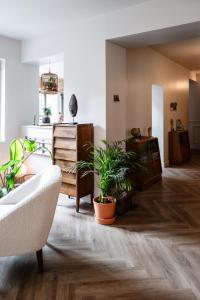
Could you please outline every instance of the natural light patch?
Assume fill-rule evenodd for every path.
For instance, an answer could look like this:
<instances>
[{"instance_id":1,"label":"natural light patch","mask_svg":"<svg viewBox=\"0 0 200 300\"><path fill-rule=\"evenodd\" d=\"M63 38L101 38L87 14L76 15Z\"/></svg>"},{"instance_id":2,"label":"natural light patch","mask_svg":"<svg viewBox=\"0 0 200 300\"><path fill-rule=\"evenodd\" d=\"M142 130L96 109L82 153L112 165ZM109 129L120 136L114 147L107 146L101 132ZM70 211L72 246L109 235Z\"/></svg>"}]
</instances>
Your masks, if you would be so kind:
<instances>
[{"instance_id":1,"label":"natural light patch","mask_svg":"<svg viewBox=\"0 0 200 300\"><path fill-rule=\"evenodd\" d=\"M5 141L5 59L0 59L0 141Z\"/></svg>"}]
</instances>

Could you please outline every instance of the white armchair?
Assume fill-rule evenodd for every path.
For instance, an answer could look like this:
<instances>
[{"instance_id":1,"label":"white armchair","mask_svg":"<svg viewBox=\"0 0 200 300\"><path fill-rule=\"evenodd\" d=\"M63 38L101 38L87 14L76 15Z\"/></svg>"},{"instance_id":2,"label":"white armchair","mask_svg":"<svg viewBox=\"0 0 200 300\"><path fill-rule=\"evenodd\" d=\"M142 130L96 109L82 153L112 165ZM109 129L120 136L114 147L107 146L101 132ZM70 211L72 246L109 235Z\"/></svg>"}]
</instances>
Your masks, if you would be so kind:
<instances>
[{"instance_id":1,"label":"white armchair","mask_svg":"<svg viewBox=\"0 0 200 300\"><path fill-rule=\"evenodd\" d=\"M39 269L41 273L43 270L43 263L42 248L46 243L53 220L58 199L61 182L61 172L59 166L52 166L39 173L1 199L0 200L0 256L13 256L36 251Z\"/></svg>"}]
</instances>

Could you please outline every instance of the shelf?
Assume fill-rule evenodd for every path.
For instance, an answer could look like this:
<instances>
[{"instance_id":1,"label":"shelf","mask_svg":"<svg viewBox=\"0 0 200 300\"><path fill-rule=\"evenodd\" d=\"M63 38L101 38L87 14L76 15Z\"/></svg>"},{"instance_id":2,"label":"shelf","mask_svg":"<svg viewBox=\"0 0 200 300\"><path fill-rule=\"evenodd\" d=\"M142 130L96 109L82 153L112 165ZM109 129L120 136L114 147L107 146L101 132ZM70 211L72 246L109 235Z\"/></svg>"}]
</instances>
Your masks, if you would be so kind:
<instances>
[{"instance_id":1,"label":"shelf","mask_svg":"<svg viewBox=\"0 0 200 300\"><path fill-rule=\"evenodd\" d=\"M57 91L50 91L52 92L48 91L50 92L39 91L40 94L48 95L49 93L49 95L56 94L62 94L65 92Z\"/></svg>"}]
</instances>

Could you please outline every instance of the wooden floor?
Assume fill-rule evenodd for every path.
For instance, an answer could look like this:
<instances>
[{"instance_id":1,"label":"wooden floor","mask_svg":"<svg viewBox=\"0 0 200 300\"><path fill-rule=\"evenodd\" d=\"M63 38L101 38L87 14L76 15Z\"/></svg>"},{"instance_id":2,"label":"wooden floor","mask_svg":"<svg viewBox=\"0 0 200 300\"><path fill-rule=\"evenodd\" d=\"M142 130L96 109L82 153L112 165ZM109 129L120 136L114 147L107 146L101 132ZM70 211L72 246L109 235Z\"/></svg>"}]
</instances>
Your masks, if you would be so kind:
<instances>
[{"instance_id":1,"label":"wooden floor","mask_svg":"<svg viewBox=\"0 0 200 300\"><path fill-rule=\"evenodd\" d=\"M44 249L45 273L41 275L37 273L37 268L34 254L30 254L19 257L0 258L0 299L39 300L55 300L75 299L94 300L101 299L110 300L114 299L155 300L186 300L200 299L200 156L196 155L190 163L181 168L171 168L165 169L162 181L144 192L136 195L137 207L132 211L118 220L115 225L108 227L95 224L90 204L85 202L81 204L79 214L75 213L75 200L60 199L48 244Z\"/></svg>"}]
</instances>

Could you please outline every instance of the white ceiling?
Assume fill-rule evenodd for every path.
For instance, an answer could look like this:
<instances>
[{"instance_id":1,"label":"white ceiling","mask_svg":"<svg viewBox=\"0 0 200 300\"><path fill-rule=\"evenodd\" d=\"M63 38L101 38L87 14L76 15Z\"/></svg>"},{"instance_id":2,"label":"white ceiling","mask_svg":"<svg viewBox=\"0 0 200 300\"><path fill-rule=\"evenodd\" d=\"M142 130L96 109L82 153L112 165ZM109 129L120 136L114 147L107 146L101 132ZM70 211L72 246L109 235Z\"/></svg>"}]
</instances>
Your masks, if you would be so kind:
<instances>
[{"instance_id":1,"label":"white ceiling","mask_svg":"<svg viewBox=\"0 0 200 300\"><path fill-rule=\"evenodd\" d=\"M196 38L192 39L176 42L165 44L158 45L154 45L152 48L171 59L172 60L180 64L190 70L199 70L200 68L200 38Z\"/></svg>"},{"instance_id":2,"label":"white ceiling","mask_svg":"<svg viewBox=\"0 0 200 300\"><path fill-rule=\"evenodd\" d=\"M126 48L136 48L141 47L150 46L157 51L166 56L172 60L191 70L200 70L200 22L196 22L194 23L186 24L169 28L166 28L143 33L116 38L110 40L110 41Z\"/></svg>"},{"instance_id":3,"label":"white ceiling","mask_svg":"<svg viewBox=\"0 0 200 300\"><path fill-rule=\"evenodd\" d=\"M31 38L43 34L48 33L57 28L59 28L72 22L93 17L102 14L108 13L132 5L136 5L150 0L0 0L0 35L3 35L19 39Z\"/></svg>"}]
</instances>

